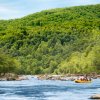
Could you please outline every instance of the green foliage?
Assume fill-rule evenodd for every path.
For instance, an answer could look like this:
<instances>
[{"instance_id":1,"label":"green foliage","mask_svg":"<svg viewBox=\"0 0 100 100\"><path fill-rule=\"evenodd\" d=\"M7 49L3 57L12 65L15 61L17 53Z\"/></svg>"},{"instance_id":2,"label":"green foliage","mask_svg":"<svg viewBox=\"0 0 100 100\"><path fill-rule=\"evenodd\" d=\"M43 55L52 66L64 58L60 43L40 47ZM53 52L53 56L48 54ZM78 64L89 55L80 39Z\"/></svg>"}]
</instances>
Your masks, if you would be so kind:
<instances>
[{"instance_id":1,"label":"green foliage","mask_svg":"<svg viewBox=\"0 0 100 100\"><path fill-rule=\"evenodd\" d=\"M57 9L47 10L27 16L20 19L10 20L1 20L0 23L0 48L7 54L9 54L22 64L20 66L16 71L20 74L37 74L54 73L58 74L75 73L90 73L96 71L94 72L100 73L100 4L96 4L98 5L83 6L67 8L63 8Z\"/></svg>"},{"instance_id":2,"label":"green foliage","mask_svg":"<svg viewBox=\"0 0 100 100\"><path fill-rule=\"evenodd\" d=\"M17 71L19 66L20 66L18 61L16 59L12 58L9 56L5 54L1 51L0 52L0 76L1 74L10 73L16 73L17 72L16 69Z\"/></svg>"}]
</instances>

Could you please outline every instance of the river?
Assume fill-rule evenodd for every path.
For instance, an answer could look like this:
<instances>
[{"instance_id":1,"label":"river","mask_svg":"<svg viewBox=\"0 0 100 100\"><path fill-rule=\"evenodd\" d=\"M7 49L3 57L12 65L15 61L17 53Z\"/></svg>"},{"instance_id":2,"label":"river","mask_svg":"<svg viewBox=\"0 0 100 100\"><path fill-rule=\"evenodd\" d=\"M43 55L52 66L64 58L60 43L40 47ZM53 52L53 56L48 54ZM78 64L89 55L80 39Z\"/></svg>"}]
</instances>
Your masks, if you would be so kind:
<instances>
[{"instance_id":1,"label":"river","mask_svg":"<svg viewBox=\"0 0 100 100\"><path fill-rule=\"evenodd\" d=\"M46 80L39 80L36 78L34 78L30 76L28 76L29 78L29 80L17 81L0 81L0 100L89 100L89 97L94 94L98 94L99 93L100 95L100 79L95 79L90 83L84 84L74 83L74 81L62 81Z\"/></svg>"}]
</instances>

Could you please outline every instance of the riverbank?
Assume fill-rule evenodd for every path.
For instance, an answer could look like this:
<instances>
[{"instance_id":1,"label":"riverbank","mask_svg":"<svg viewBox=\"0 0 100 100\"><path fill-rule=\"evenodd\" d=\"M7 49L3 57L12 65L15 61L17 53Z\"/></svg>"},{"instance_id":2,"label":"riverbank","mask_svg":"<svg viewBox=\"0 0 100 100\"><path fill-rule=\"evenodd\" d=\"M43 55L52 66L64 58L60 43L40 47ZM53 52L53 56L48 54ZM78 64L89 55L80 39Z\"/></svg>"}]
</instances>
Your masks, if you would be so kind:
<instances>
[{"instance_id":1,"label":"riverbank","mask_svg":"<svg viewBox=\"0 0 100 100\"><path fill-rule=\"evenodd\" d=\"M37 75L37 78L40 80L55 80L68 81L73 81L77 79L77 78L85 75L81 74L73 74L59 75L49 75L45 74L47 75ZM93 79L95 79L100 78L100 75L89 75L87 76Z\"/></svg>"},{"instance_id":2,"label":"riverbank","mask_svg":"<svg viewBox=\"0 0 100 100\"><path fill-rule=\"evenodd\" d=\"M28 77L25 75L19 75L12 73L7 73L5 74L0 76L0 81L15 81L28 80Z\"/></svg>"},{"instance_id":3,"label":"riverbank","mask_svg":"<svg viewBox=\"0 0 100 100\"><path fill-rule=\"evenodd\" d=\"M39 80L55 80L68 81L73 81L77 79L77 78L85 75L81 74L73 74L59 75L54 75L48 74L44 74L42 75L32 75L33 79L34 77L37 78ZM0 81L15 81L28 80L28 79L27 75L19 75L11 73L7 73L4 75L0 76ZM87 75L93 79L100 78L100 75Z\"/></svg>"}]
</instances>

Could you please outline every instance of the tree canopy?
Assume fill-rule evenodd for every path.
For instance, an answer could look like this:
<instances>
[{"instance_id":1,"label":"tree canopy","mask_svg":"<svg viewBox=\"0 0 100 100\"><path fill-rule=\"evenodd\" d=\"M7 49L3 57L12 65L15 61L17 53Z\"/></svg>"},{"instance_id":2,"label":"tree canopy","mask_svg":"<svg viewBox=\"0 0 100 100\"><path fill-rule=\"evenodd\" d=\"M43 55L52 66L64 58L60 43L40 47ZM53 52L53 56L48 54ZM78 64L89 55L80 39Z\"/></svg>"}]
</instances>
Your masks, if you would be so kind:
<instances>
[{"instance_id":1,"label":"tree canopy","mask_svg":"<svg viewBox=\"0 0 100 100\"><path fill-rule=\"evenodd\" d=\"M17 71L20 65L19 62L15 59L6 54L0 50L0 75L3 75L1 74L5 75L5 73L17 73L16 69Z\"/></svg>"},{"instance_id":2,"label":"tree canopy","mask_svg":"<svg viewBox=\"0 0 100 100\"><path fill-rule=\"evenodd\" d=\"M96 4L98 5L78 6L79 7L62 8L47 10L33 14L24 17L19 19L7 20L0 20L0 48L7 54L14 58L21 64L19 69L18 70L20 74L39 74L52 73L56 74L77 73L88 73L95 72L100 73L100 4ZM0 66L2 66L1 62L0 61ZM3 59L1 54L1 59Z\"/></svg>"}]
</instances>

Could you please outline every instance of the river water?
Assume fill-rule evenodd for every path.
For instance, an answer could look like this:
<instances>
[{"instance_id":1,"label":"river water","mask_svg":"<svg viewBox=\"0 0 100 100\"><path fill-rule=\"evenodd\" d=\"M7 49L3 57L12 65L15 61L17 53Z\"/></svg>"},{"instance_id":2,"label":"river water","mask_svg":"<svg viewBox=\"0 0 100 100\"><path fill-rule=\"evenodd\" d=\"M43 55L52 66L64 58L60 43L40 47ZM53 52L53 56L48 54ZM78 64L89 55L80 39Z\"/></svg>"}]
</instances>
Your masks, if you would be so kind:
<instances>
[{"instance_id":1,"label":"river water","mask_svg":"<svg viewBox=\"0 0 100 100\"><path fill-rule=\"evenodd\" d=\"M100 79L96 79L91 83L80 84L78 83L74 83L74 81L62 81L46 80L39 80L36 78L34 78L30 76L28 76L29 78L29 80L17 81L0 81L0 100L91 100L88 98L92 95L97 94L99 93L100 95Z\"/></svg>"}]
</instances>

